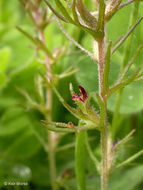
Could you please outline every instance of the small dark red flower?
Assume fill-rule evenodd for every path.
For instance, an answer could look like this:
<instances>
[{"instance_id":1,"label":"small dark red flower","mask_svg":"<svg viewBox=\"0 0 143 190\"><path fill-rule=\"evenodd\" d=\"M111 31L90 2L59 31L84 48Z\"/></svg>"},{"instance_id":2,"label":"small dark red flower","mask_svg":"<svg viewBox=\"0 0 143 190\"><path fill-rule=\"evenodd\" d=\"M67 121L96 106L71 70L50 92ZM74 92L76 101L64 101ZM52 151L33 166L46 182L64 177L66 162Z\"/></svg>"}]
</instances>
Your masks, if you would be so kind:
<instances>
[{"instance_id":1,"label":"small dark red flower","mask_svg":"<svg viewBox=\"0 0 143 190\"><path fill-rule=\"evenodd\" d=\"M76 93L72 96L72 100L77 100L83 102L85 102L87 98L87 94L85 90L82 86L78 86L80 92L80 96L79 97Z\"/></svg>"}]
</instances>

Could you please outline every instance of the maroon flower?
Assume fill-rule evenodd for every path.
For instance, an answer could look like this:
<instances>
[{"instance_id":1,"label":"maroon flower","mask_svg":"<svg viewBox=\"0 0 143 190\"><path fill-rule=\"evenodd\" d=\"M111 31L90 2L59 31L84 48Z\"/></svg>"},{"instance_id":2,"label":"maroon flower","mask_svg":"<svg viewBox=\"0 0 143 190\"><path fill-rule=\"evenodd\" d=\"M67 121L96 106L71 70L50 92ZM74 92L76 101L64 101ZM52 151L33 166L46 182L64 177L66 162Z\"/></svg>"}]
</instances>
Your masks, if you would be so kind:
<instances>
[{"instance_id":1,"label":"maroon flower","mask_svg":"<svg viewBox=\"0 0 143 190\"><path fill-rule=\"evenodd\" d=\"M76 93L72 96L72 100L77 100L81 102L85 102L87 98L87 94L85 90L82 86L78 86L80 92L80 96L79 97Z\"/></svg>"}]
</instances>

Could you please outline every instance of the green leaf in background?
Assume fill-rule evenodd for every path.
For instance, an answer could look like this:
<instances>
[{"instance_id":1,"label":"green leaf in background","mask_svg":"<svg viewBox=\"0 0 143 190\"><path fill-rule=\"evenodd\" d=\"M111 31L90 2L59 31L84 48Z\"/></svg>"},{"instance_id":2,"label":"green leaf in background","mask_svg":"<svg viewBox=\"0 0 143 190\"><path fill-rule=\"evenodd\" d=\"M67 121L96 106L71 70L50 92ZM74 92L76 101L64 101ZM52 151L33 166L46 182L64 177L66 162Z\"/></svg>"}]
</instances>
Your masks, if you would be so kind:
<instances>
[{"instance_id":1,"label":"green leaf in background","mask_svg":"<svg viewBox=\"0 0 143 190\"><path fill-rule=\"evenodd\" d=\"M141 111L143 108L143 82L135 82L131 84L124 88L122 95L121 102L120 113L129 114L130 114ZM108 108L112 111L114 111L116 96L116 94L114 95L109 99L108 104Z\"/></svg>"},{"instance_id":2,"label":"green leaf in background","mask_svg":"<svg viewBox=\"0 0 143 190\"><path fill-rule=\"evenodd\" d=\"M32 172L32 183L33 183L37 186L49 186L50 184L50 177L49 168L47 160L47 155L41 150L39 150L35 156L30 158L27 162L27 163L30 168Z\"/></svg>"},{"instance_id":3,"label":"green leaf in background","mask_svg":"<svg viewBox=\"0 0 143 190\"><path fill-rule=\"evenodd\" d=\"M7 76L3 73L0 72L0 88L4 87L7 81Z\"/></svg>"},{"instance_id":4,"label":"green leaf in background","mask_svg":"<svg viewBox=\"0 0 143 190\"><path fill-rule=\"evenodd\" d=\"M9 96L5 97L5 95L1 95L0 98L1 96L0 101L0 110L6 108L10 107L11 109L11 107L16 105L17 103L17 99L13 97L7 97Z\"/></svg>"},{"instance_id":5,"label":"green leaf in background","mask_svg":"<svg viewBox=\"0 0 143 190\"><path fill-rule=\"evenodd\" d=\"M9 135L13 135L15 133L20 132L18 131L25 129L23 128L27 128L28 131L29 129L28 130L29 125L29 122L27 117L26 114L25 114L23 109L19 107L11 107L13 108L9 108L2 116L1 120L0 135L1 136Z\"/></svg>"},{"instance_id":6,"label":"green leaf in background","mask_svg":"<svg viewBox=\"0 0 143 190\"><path fill-rule=\"evenodd\" d=\"M13 159L15 158L20 159L26 159L34 155L38 151L41 146L35 135L29 130L28 132L28 129L25 133L25 131L20 133L19 135L14 141L9 144L7 148L4 152L2 158L6 158Z\"/></svg>"},{"instance_id":7,"label":"green leaf in background","mask_svg":"<svg viewBox=\"0 0 143 190\"><path fill-rule=\"evenodd\" d=\"M33 58L31 58L31 60L27 63L18 68L9 75L9 82L8 82L6 87L3 89L2 94L6 96L5 97L9 96L17 98L20 94L19 93L16 89L15 86L20 87L25 88L23 89L30 91L33 95L34 93L34 77L37 72L38 72L38 68L40 65L38 61Z\"/></svg>"},{"instance_id":8,"label":"green leaf in background","mask_svg":"<svg viewBox=\"0 0 143 190\"><path fill-rule=\"evenodd\" d=\"M77 61L78 66L77 64L77 66L79 70L79 71L76 75L77 80L79 84L80 85L82 86L89 92L97 91L98 89L98 80L97 67L96 63L93 62L90 58L83 56L78 62L78 58Z\"/></svg>"},{"instance_id":9,"label":"green leaf in background","mask_svg":"<svg viewBox=\"0 0 143 190\"><path fill-rule=\"evenodd\" d=\"M52 51L56 48L60 47L64 44L61 42L63 42L62 40L64 39L62 35L61 34L61 30L60 32L59 28L56 27L56 23L51 23L50 26L49 24L47 28L46 26L45 35L46 41L48 49L50 49L50 51ZM54 39L53 37L54 35Z\"/></svg>"},{"instance_id":10,"label":"green leaf in background","mask_svg":"<svg viewBox=\"0 0 143 190\"><path fill-rule=\"evenodd\" d=\"M43 146L45 150L46 152L47 150L47 132L45 128L41 126L40 122L41 118L42 117L39 117L39 115L34 113L34 111L29 111L28 113L27 111L27 115L32 132L33 130L33 135L34 133L36 137Z\"/></svg>"},{"instance_id":11,"label":"green leaf in background","mask_svg":"<svg viewBox=\"0 0 143 190\"><path fill-rule=\"evenodd\" d=\"M10 48L6 47L1 49L0 50L0 72L2 72L2 73L6 71L7 70L10 59L10 55L11 53Z\"/></svg>"},{"instance_id":12,"label":"green leaf in background","mask_svg":"<svg viewBox=\"0 0 143 190\"><path fill-rule=\"evenodd\" d=\"M1 44L0 42L0 47L9 47L11 51L11 58L9 66L9 70L21 65L25 64L33 54L33 49L30 47L27 46L31 45L31 42L18 31L16 30L15 26L21 24L21 22L24 22L28 23L27 17L25 17L25 14L19 2L14 0L11 0L11 1L10 5L9 2L2 0L1 0L0 5L0 38ZM32 28L25 26L26 30L28 31Z\"/></svg>"},{"instance_id":13,"label":"green leaf in background","mask_svg":"<svg viewBox=\"0 0 143 190\"><path fill-rule=\"evenodd\" d=\"M143 181L143 165L140 165L126 171L115 179L113 180L112 178L112 184L111 182L110 187L109 189L112 190L136 190L137 185L138 185L143 182L142 179Z\"/></svg>"}]
</instances>

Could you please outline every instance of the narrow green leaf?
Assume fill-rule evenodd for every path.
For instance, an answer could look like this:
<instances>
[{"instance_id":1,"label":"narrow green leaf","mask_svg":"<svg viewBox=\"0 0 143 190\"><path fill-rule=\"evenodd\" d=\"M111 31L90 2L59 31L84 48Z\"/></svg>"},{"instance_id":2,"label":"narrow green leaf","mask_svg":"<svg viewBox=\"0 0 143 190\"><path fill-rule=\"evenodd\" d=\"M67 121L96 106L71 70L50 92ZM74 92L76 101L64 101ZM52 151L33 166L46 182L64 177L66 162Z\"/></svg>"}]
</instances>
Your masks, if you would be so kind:
<instances>
[{"instance_id":1,"label":"narrow green leaf","mask_svg":"<svg viewBox=\"0 0 143 190\"><path fill-rule=\"evenodd\" d=\"M42 121L41 120L41 125L47 128L48 130L56 132L65 132L63 133L67 132L65 133L72 133L76 131L73 129L67 128L63 128L57 127L53 125L44 124L46 123Z\"/></svg>"},{"instance_id":2,"label":"narrow green leaf","mask_svg":"<svg viewBox=\"0 0 143 190\"><path fill-rule=\"evenodd\" d=\"M35 39L28 33L18 26L16 26L16 29L20 31L22 33L28 38L35 44Z\"/></svg>"},{"instance_id":3,"label":"narrow green leaf","mask_svg":"<svg viewBox=\"0 0 143 190\"><path fill-rule=\"evenodd\" d=\"M118 84L110 88L107 94L107 96L108 98L118 90L122 89L123 88L129 84L133 81L134 81L140 71L140 69L136 69L138 70L133 74L125 81Z\"/></svg>"},{"instance_id":4,"label":"narrow green leaf","mask_svg":"<svg viewBox=\"0 0 143 190\"><path fill-rule=\"evenodd\" d=\"M64 16L70 23L75 24L75 22L74 21L68 13L67 11L60 1L61 0L55 0L55 2L57 6L60 10Z\"/></svg>"},{"instance_id":5,"label":"narrow green leaf","mask_svg":"<svg viewBox=\"0 0 143 190\"><path fill-rule=\"evenodd\" d=\"M57 126L64 127L68 128L70 126L68 124L59 122L51 122L46 120L42 120L41 122L47 124L48 125L52 125Z\"/></svg>"},{"instance_id":6,"label":"narrow green leaf","mask_svg":"<svg viewBox=\"0 0 143 190\"><path fill-rule=\"evenodd\" d=\"M122 68L123 70L126 65L128 63L131 51L131 50L133 47L134 46L132 42L133 40L133 31L131 35L130 35L126 41L124 49L123 58L122 64ZM129 22L128 29L130 29L136 21L138 19L139 7L139 3L135 2L132 6L130 17Z\"/></svg>"},{"instance_id":7,"label":"narrow green leaf","mask_svg":"<svg viewBox=\"0 0 143 190\"><path fill-rule=\"evenodd\" d=\"M116 166L116 168L119 168L123 166L127 165L131 162L135 160L137 158L143 154L143 150L140 151L129 158Z\"/></svg>"},{"instance_id":8,"label":"narrow green leaf","mask_svg":"<svg viewBox=\"0 0 143 190\"><path fill-rule=\"evenodd\" d=\"M71 76L72 75L73 75L79 71L79 69L75 69L69 72L65 72L57 76L61 79Z\"/></svg>"},{"instance_id":9,"label":"narrow green leaf","mask_svg":"<svg viewBox=\"0 0 143 190\"><path fill-rule=\"evenodd\" d=\"M105 114L105 110L103 101L102 101L100 96L98 95L100 94L96 94L96 95L98 102L98 103L100 107L100 124L99 124L102 128L104 125L104 120Z\"/></svg>"},{"instance_id":10,"label":"narrow green leaf","mask_svg":"<svg viewBox=\"0 0 143 190\"><path fill-rule=\"evenodd\" d=\"M122 82L110 88L107 95L108 98L118 90L119 90L125 87L125 84Z\"/></svg>"},{"instance_id":11,"label":"narrow green leaf","mask_svg":"<svg viewBox=\"0 0 143 190\"><path fill-rule=\"evenodd\" d=\"M105 94L108 90L109 87L108 86L109 78L110 64L111 48L112 42L110 42L107 48L107 50L105 58L105 66L104 71L103 86L103 93Z\"/></svg>"},{"instance_id":12,"label":"narrow green leaf","mask_svg":"<svg viewBox=\"0 0 143 190\"><path fill-rule=\"evenodd\" d=\"M104 35L104 19L105 9L105 5L104 0L99 0L99 12L98 19L97 28L97 32L100 34L98 34L101 39Z\"/></svg>"},{"instance_id":13,"label":"narrow green leaf","mask_svg":"<svg viewBox=\"0 0 143 190\"><path fill-rule=\"evenodd\" d=\"M32 41L35 45L39 45L44 52L52 59L54 59L52 55L46 46L43 44L39 38L34 38L28 33L22 29L20 27L16 26L17 29Z\"/></svg>"},{"instance_id":14,"label":"narrow green leaf","mask_svg":"<svg viewBox=\"0 0 143 190\"><path fill-rule=\"evenodd\" d=\"M82 0L78 0L77 3L77 8L79 12L81 17L85 23L86 24L90 27L95 31L96 31L97 22L96 18L92 15L90 13L85 7Z\"/></svg>"},{"instance_id":15,"label":"narrow green leaf","mask_svg":"<svg viewBox=\"0 0 143 190\"><path fill-rule=\"evenodd\" d=\"M72 3L72 11L74 19L77 25L81 26L80 22L79 21L78 16L76 10L76 0L73 0Z\"/></svg>"},{"instance_id":16,"label":"narrow green leaf","mask_svg":"<svg viewBox=\"0 0 143 190\"><path fill-rule=\"evenodd\" d=\"M118 81L119 81L123 80L126 74L129 70L132 65L139 54L143 47L143 41L139 44L138 48L137 48L135 53L131 60L128 62L120 76Z\"/></svg>"},{"instance_id":17,"label":"narrow green leaf","mask_svg":"<svg viewBox=\"0 0 143 190\"><path fill-rule=\"evenodd\" d=\"M73 128L69 128L69 125L67 124L60 123L54 122L50 122L43 120L42 119L41 124L46 127L47 127L48 130L60 132L75 132L80 133L82 131L92 130L96 129L96 127L92 125L87 126L89 125L76 126Z\"/></svg>"},{"instance_id":18,"label":"narrow green leaf","mask_svg":"<svg viewBox=\"0 0 143 190\"><path fill-rule=\"evenodd\" d=\"M115 145L114 150L115 151L119 149L117 148L119 148L130 140L135 131L136 130L133 130L121 140Z\"/></svg>"},{"instance_id":19,"label":"narrow green leaf","mask_svg":"<svg viewBox=\"0 0 143 190\"><path fill-rule=\"evenodd\" d=\"M35 38L36 45L37 44L39 44L41 48L48 56L50 58L53 60L54 60L54 59L51 53L48 49L44 43L43 45L43 43L39 38Z\"/></svg>"},{"instance_id":20,"label":"narrow green leaf","mask_svg":"<svg viewBox=\"0 0 143 190\"><path fill-rule=\"evenodd\" d=\"M61 20L65 22L68 22L68 20L66 19L56 11L48 1L44 0L47 5L56 16Z\"/></svg>"},{"instance_id":21,"label":"narrow green leaf","mask_svg":"<svg viewBox=\"0 0 143 190\"><path fill-rule=\"evenodd\" d=\"M142 16L131 28L127 33L127 34L122 37L121 39L115 46L112 50L112 55L122 44L130 35L138 25L142 20L143 18Z\"/></svg>"},{"instance_id":22,"label":"narrow green leaf","mask_svg":"<svg viewBox=\"0 0 143 190\"><path fill-rule=\"evenodd\" d=\"M98 36L95 31L81 24L79 20L78 15L76 11L76 0L73 0L72 7L72 11L75 22L75 24L88 33L90 33L96 40L97 35Z\"/></svg>"},{"instance_id":23,"label":"narrow green leaf","mask_svg":"<svg viewBox=\"0 0 143 190\"><path fill-rule=\"evenodd\" d=\"M124 83L126 85L130 84L133 80L134 82L134 80L138 75L140 71L140 68L136 70L137 71L133 73Z\"/></svg>"}]
</instances>

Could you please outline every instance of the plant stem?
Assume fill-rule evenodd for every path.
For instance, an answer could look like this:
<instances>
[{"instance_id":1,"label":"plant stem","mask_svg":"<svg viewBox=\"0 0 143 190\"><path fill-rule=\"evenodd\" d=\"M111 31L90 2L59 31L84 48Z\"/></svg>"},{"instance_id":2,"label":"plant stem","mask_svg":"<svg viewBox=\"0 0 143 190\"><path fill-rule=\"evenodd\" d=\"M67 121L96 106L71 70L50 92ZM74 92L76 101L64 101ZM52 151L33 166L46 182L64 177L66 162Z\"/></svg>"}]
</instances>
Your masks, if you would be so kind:
<instances>
[{"instance_id":1,"label":"plant stem","mask_svg":"<svg viewBox=\"0 0 143 190\"><path fill-rule=\"evenodd\" d=\"M107 127L104 126L101 132L101 140L102 156L102 161L101 176L101 190L107 190L108 174L107 159Z\"/></svg>"},{"instance_id":2,"label":"plant stem","mask_svg":"<svg viewBox=\"0 0 143 190\"><path fill-rule=\"evenodd\" d=\"M98 64L99 82L99 94L102 101L104 105L104 116L103 121L101 121L102 128L101 133L101 142L102 156L102 160L101 177L101 190L107 190L108 172L107 159L108 161L107 155L108 157L107 151L108 147L107 146L107 104L105 96L102 92L103 92L103 90L104 82L103 84L104 78L104 72L105 62L104 45L104 37L102 40L98 42L98 57L99 59Z\"/></svg>"},{"instance_id":3,"label":"plant stem","mask_svg":"<svg viewBox=\"0 0 143 190\"><path fill-rule=\"evenodd\" d=\"M50 175L51 180L52 190L56 190L57 189L56 186L56 165L55 161L56 163L55 158L55 142L56 134L53 132L49 131L47 132L48 142L48 157L49 161ZM51 89L47 89L47 109L50 110L50 111L47 116L46 119L49 121L53 120L51 119L52 117L51 118L52 104L51 106L52 102L52 93Z\"/></svg>"},{"instance_id":4,"label":"plant stem","mask_svg":"<svg viewBox=\"0 0 143 190\"><path fill-rule=\"evenodd\" d=\"M34 4L34 9L28 10L27 11L28 14L36 28L39 36L40 37L36 38L36 42L38 43L43 51L45 59L46 75L46 79L50 82L52 79L51 64L51 60L53 60L53 56L52 55L47 48L46 45L44 34L44 27L42 27L40 26L41 18L41 13L39 10L39 5L40 1L39 0L39 4L37 0L37 4ZM44 144L44 146L47 151L48 149L48 154L50 173L50 178L51 182L52 190L57 190L56 183L56 170L55 155L56 141L57 137L55 133L50 131L48 131L47 134L47 142L48 140L47 149ZM43 114L46 120L47 120L50 122L52 119L52 89L49 87L47 87L46 94L46 98L45 107L46 113L44 110ZM28 37L35 43L35 40L29 36ZM18 28L19 30L27 35L24 31L19 28ZM32 10L32 14L31 12Z\"/></svg>"},{"instance_id":5,"label":"plant stem","mask_svg":"<svg viewBox=\"0 0 143 190\"><path fill-rule=\"evenodd\" d=\"M50 174L50 178L51 182L52 190L56 190L57 189L56 184L56 165L55 156L56 134L53 132L49 131L47 132L48 144L48 156L49 162ZM51 116L52 110L52 89L49 87L47 87L46 96L46 107L48 111L48 114L45 115L45 119L50 122L51 120L52 122L52 114ZM51 67L51 63L50 59L47 54L45 54L45 58L46 74L47 80L50 81L52 80ZM44 44L46 45L43 31L41 30L40 29L39 34L40 38L43 43Z\"/></svg>"}]
</instances>

